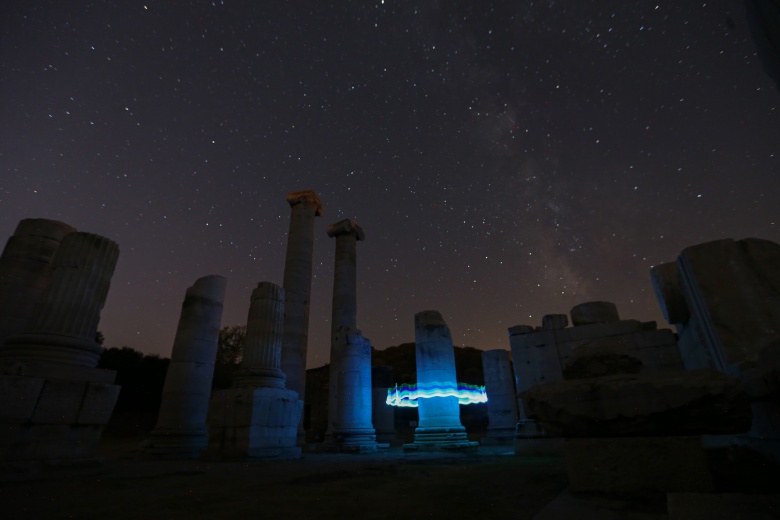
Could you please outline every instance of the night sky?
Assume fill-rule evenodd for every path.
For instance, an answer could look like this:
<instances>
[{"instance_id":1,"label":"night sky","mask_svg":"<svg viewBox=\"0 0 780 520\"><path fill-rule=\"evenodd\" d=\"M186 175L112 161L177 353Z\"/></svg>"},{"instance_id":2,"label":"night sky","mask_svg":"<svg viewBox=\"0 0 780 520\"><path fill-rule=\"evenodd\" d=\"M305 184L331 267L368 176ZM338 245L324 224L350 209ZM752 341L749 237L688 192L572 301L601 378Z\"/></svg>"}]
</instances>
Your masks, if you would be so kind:
<instances>
[{"instance_id":1,"label":"night sky","mask_svg":"<svg viewBox=\"0 0 780 520\"><path fill-rule=\"evenodd\" d=\"M326 226L348 217L363 226L367 239L358 245L358 325L377 349L414 340L413 314L427 308L442 311L457 345L509 349L507 327L520 324L540 325L542 314L567 312L576 304L593 300L614 301L623 318L663 321L649 279L650 266L672 260L687 246L714 239L756 237L780 242L780 92L760 64L742 1L399 1L124 1L104 2L4 0L0 9L0 240L3 244L21 218L51 218L117 241L121 253L100 325L107 344L169 356L184 292L200 275L219 274L229 279L222 325L245 324L250 293L259 281L282 282L289 215L286 193L313 188L323 200L324 215L317 219L308 364L312 368L328 362L334 241L326 236Z\"/></svg>"}]
</instances>

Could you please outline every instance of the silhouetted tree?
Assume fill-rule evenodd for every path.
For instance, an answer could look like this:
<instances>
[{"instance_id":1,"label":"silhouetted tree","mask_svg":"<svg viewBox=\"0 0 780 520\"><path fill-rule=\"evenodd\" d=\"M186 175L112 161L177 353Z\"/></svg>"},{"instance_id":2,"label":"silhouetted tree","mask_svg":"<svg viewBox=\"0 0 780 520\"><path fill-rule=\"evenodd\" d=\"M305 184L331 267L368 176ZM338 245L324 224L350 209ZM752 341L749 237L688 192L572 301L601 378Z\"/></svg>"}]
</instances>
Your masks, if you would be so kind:
<instances>
[{"instance_id":1,"label":"silhouetted tree","mask_svg":"<svg viewBox=\"0 0 780 520\"><path fill-rule=\"evenodd\" d=\"M225 326L220 330L218 340L218 346L212 386L213 389L219 389L230 388L233 375L240 365L243 357L246 333L246 326L242 325L236 325L232 326Z\"/></svg>"}]
</instances>

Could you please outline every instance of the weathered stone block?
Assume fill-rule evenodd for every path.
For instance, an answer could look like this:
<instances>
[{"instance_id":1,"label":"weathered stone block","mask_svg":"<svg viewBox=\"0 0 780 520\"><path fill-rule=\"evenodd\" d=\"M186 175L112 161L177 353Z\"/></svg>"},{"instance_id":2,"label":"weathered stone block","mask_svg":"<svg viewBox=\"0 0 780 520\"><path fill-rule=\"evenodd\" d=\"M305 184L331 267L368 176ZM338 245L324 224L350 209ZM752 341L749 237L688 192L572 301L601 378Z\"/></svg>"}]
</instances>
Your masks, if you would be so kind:
<instances>
[{"instance_id":1,"label":"weathered stone block","mask_svg":"<svg viewBox=\"0 0 780 520\"><path fill-rule=\"evenodd\" d=\"M570 489L575 492L597 492L620 495L640 496L685 491L710 492L714 486L701 445L700 437L629 437L625 438L605 438L565 439L565 451Z\"/></svg>"},{"instance_id":2,"label":"weathered stone block","mask_svg":"<svg viewBox=\"0 0 780 520\"><path fill-rule=\"evenodd\" d=\"M615 304L611 302L599 301L581 303L570 310L573 326L577 326L601 323L609 323L616 322L620 320L618 312Z\"/></svg>"},{"instance_id":3,"label":"weathered stone block","mask_svg":"<svg viewBox=\"0 0 780 520\"><path fill-rule=\"evenodd\" d=\"M44 385L44 378L27 377L8 375L0 375L0 417L0 421L18 423L29 421L32 416Z\"/></svg>"},{"instance_id":4,"label":"weathered stone block","mask_svg":"<svg viewBox=\"0 0 780 520\"><path fill-rule=\"evenodd\" d=\"M750 427L751 414L748 397L740 381L713 370L682 372L660 372L651 374L617 375L593 379L583 379L550 383L533 387L522 395L523 402L531 418L538 419L548 434L570 437L632 435L688 435L708 433L735 433L747 431Z\"/></svg>"},{"instance_id":5,"label":"weathered stone block","mask_svg":"<svg viewBox=\"0 0 780 520\"><path fill-rule=\"evenodd\" d=\"M545 330L549 330L562 329L568 326L568 319L567 315L563 314L549 314L543 316L542 321L542 328Z\"/></svg>"},{"instance_id":6,"label":"weathered stone block","mask_svg":"<svg viewBox=\"0 0 780 520\"><path fill-rule=\"evenodd\" d=\"M110 418L117 401L121 388L119 385L112 385L89 383L83 401L76 424L82 424L103 425L107 424Z\"/></svg>"},{"instance_id":7,"label":"weathered stone block","mask_svg":"<svg viewBox=\"0 0 780 520\"><path fill-rule=\"evenodd\" d=\"M47 379L45 383L31 420L32 424L45 424L49 425L64 424L76 424L84 396L89 383L78 381L68 381L52 379Z\"/></svg>"},{"instance_id":8,"label":"weathered stone block","mask_svg":"<svg viewBox=\"0 0 780 520\"><path fill-rule=\"evenodd\" d=\"M638 374L642 368L642 362L630 353L630 342L628 337L622 336L597 340L577 347L573 352L568 362L563 369L563 375L565 380L592 378L620 374Z\"/></svg>"}]
</instances>

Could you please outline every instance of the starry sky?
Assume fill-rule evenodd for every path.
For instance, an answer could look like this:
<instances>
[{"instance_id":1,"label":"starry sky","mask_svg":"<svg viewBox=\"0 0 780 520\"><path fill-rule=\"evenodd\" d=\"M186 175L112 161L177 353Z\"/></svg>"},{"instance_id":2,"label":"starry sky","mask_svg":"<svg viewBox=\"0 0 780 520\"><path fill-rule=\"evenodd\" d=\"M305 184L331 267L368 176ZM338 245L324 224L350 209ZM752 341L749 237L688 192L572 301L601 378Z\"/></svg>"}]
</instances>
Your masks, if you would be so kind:
<instances>
[{"instance_id":1,"label":"starry sky","mask_svg":"<svg viewBox=\"0 0 780 520\"><path fill-rule=\"evenodd\" d=\"M323 200L324 214L316 223L308 367L328 362L334 242L325 235L328 224L353 218L367 234L358 247L358 325L378 349L414 340L413 314L427 308L442 311L457 345L509 349L507 327L520 324L539 325L543 314L566 313L576 304L594 300L614 301L623 318L663 321L649 278L650 266L672 260L687 246L714 239L755 237L780 241L777 203L780 187L780 92L761 66L741 0L685 2L604 0L490 1L119 1L93 2L12 0L0 6L0 239L4 241L22 218L51 218L117 241L121 253L100 325L107 344L169 356L184 292L200 275L219 274L229 279L222 325L245 324L250 293L259 281L282 282L289 217L286 193L313 188Z\"/></svg>"}]
</instances>

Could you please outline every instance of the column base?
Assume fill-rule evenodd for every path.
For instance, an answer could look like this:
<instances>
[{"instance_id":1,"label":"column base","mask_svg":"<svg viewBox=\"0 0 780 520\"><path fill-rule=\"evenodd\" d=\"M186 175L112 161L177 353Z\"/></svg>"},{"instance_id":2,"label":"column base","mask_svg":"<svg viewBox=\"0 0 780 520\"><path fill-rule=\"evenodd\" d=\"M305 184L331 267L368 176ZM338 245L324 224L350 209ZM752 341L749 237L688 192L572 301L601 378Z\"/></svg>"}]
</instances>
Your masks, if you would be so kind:
<instances>
[{"instance_id":1,"label":"column base","mask_svg":"<svg viewBox=\"0 0 780 520\"><path fill-rule=\"evenodd\" d=\"M39 362L47 362L65 365L73 365L91 367L96 367L104 348L90 338L73 335L41 333L34 332L18 334L7 339L5 343L0 349L0 359Z\"/></svg>"},{"instance_id":2,"label":"column base","mask_svg":"<svg viewBox=\"0 0 780 520\"><path fill-rule=\"evenodd\" d=\"M406 452L425 451L476 451L478 444L477 442L469 441L465 429L462 427L443 428L427 427L415 429L414 442L408 444L404 444L402 449Z\"/></svg>"},{"instance_id":3,"label":"column base","mask_svg":"<svg viewBox=\"0 0 780 520\"><path fill-rule=\"evenodd\" d=\"M300 420L303 404L298 398L298 393L288 389L239 387L216 392L210 403L208 423L211 434L209 441L209 456L220 456L224 458L242 458L246 459L267 458L300 458L301 448L296 446L298 425Z\"/></svg>"}]
</instances>

